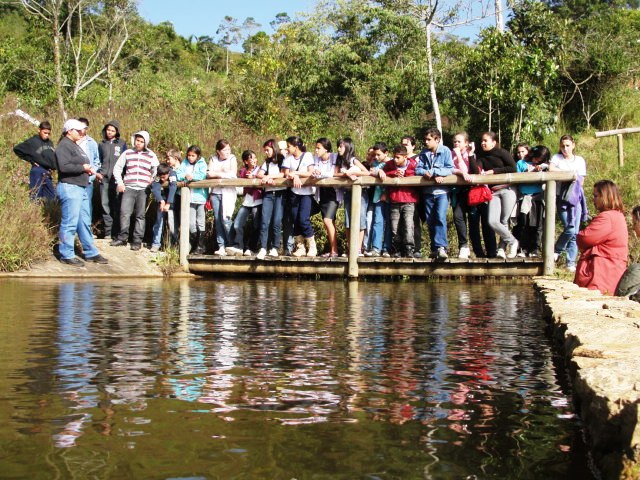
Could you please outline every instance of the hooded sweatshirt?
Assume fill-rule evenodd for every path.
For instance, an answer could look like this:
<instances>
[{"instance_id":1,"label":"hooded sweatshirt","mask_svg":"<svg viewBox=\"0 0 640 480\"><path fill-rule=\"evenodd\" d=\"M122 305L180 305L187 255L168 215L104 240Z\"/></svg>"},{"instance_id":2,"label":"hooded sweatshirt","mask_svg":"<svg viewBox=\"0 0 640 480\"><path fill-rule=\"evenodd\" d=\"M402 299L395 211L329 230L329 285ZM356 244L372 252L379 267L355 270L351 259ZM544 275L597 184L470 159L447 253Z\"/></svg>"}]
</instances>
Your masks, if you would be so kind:
<instances>
[{"instance_id":1,"label":"hooded sweatshirt","mask_svg":"<svg viewBox=\"0 0 640 480\"><path fill-rule=\"evenodd\" d=\"M98 172L102 174L106 180L102 183L107 183L112 178L114 166L117 160L120 156L127 148L126 142L120 138L120 125L118 121L112 120L104 125L102 132L102 140L98 147L98 149L101 166ZM112 140L108 140L106 134L106 128L109 126L113 126L116 130L116 135Z\"/></svg>"},{"instance_id":2,"label":"hooded sweatshirt","mask_svg":"<svg viewBox=\"0 0 640 480\"><path fill-rule=\"evenodd\" d=\"M132 148L126 150L121 154L114 167L113 172L113 176L117 185L124 184L126 188L137 190L142 190L148 187L152 182L156 175L156 171L159 164L156 154L148 148L149 141L150 137L148 131L138 131L132 137L132 145L135 145L135 138L139 136L144 139L144 147L140 152Z\"/></svg>"}]
</instances>

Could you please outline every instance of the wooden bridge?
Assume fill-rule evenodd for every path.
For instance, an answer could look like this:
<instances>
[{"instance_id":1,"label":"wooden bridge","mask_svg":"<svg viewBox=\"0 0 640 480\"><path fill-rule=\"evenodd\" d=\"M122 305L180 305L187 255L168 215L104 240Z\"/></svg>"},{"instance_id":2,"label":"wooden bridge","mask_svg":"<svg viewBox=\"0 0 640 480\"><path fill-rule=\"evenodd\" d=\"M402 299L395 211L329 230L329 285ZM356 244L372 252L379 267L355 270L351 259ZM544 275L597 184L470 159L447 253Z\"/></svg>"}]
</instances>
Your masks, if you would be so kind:
<instances>
[{"instance_id":1,"label":"wooden bridge","mask_svg":"<svg viewBox=\"0 0 640 480\"><path fill-rule=\"evenodd\" d=\"M472 175L470 183L457 176L446 177L441 185L454 185L467 186L481 184L493 185L502 184L544 184L545 218L542 258L488 259L473 259L465 260L452 258L442 261L431 259L399 258L375 258L359 257L358 229L350 229L349 250L346 258L299 257L283 256L259 260L254 257L239 257L207 255L189 255L189 224L191 188L228 186L265 188L260 179L210 179L192 183L181 189L180 264L185 271L201 274L208 273L275 276L316 275L355 278L371 276L468 277L474 278L495 277L523 277L552 274L554 269L554 251L556 216L556 198L557 182L573 181L576 176L570 172L536 172L487 175ZM390 178L359 177L355 182L345 178L316 179L310 177L301 179L304 185L322 187L339 187L352 189L351 224L358 225L361 207L361 191L363 187L380 185L393 186L405 185L419 187L436 184L422 177ZM274 186L291 186L290 182L284 179L276 179Z\"/></svg>"}]
</instances>

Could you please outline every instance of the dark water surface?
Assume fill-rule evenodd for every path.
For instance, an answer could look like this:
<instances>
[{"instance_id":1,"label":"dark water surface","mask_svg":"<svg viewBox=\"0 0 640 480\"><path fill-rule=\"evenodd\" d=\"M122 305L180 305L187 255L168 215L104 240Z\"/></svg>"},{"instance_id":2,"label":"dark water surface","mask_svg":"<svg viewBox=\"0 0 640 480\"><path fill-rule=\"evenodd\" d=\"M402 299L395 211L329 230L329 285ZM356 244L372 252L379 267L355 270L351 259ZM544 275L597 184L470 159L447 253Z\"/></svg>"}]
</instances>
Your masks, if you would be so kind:
<instances>
[{"instance_id":1,"label":"dark water surface","mask_svg":"<svg viewBox=\"0 0 640 480\"><path fill-rule=\"evenodd\" d=\"M74 283L2 281L0 287L3 314L0 320L0 478L194 479L540 479L591 478L577 419L554 362L538 300L530 285L476 285L409 283L345 283L340 281L226 280L196 281L82 282Z\"/></svg>"}]
</instances>

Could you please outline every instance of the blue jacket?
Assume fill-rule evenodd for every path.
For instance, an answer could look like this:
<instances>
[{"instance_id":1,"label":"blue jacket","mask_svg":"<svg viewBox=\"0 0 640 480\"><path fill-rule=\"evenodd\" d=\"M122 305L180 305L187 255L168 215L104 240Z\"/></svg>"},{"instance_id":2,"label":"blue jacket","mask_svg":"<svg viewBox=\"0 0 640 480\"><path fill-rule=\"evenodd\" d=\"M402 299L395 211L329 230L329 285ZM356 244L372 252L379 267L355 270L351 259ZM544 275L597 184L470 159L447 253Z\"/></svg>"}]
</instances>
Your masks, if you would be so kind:
<instances>
[{"instance_id":1,"label":"blue jacket","mask_svg":"<svg viewBox=\"0 0 640 480\"><path fill-rule=\"evenodd\" d=\"M172 169L169 173L168 187L163 188L158 176L157 175L151 185L151 190L156 200L159 202L164 199L166 203L173 204L176 191L177 191L176 173Z\"/></svg>"},{"instance_id":2,"label":"blue jacket","mask_svg":"<svg viewBox=\"0 0 640 480\"><path fill-rule=\"evenodd\" d=\"M441 144L437 148L435 154L426 149L421 152L418 157L418 164L415 171L415 176L423 176L428 173L433 177L445 177L453 174L453 170L454 166L451 152L449 148ZM438 194L447 192L450 188L440 185L428 186L423 188L423 193L431 193Z\"/></svg>"},{"instance_id":3,"label":"blue jacket","mask_svg":"<svg viewBox=\"0 0 640 480\"><path fill-rule=\"evenodd\" d=\"M194 166L193 171L193 181L197 181L204 180L207 175L208 165L205 159L201 157ZM191 203L196 204L205 204L208 198L209 190L208 188L193 188L191 191ZM185 181L185 176L187 169L190 165L189 159L184 159L181 164L176 170L176 177L178 181Z\"/></svg>"}]
</instances>

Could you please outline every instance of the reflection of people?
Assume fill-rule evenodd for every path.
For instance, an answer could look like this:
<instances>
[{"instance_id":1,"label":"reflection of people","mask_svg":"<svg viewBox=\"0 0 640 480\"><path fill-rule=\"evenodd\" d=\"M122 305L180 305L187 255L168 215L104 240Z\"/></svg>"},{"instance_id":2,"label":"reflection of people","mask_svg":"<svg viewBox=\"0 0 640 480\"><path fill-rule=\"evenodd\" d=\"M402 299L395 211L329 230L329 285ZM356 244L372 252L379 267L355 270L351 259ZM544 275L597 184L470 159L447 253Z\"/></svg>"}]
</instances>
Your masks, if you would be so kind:
<instances>
[{"instance_id":1,"label":"reflection of people","mask_svg":"<svg viewBox=\"0 0 640 480\"><path fill-rule=\"evenodd\" d=\"M601 180L594 185L594 205L598 213L589 226L577 234L577 243L581 253L580 259L578 263L574 282L579 286L601 291L606 294L613 294L619 281L626 269L628 253L628 234L623 205L617 186L611 180Z\"/></svg>"},{"instance_id":2,"label":"reflection of people","mask_svg":"<svg viewBox=\"0 0 640 480\"><path fill-rule=\"evenodd\" d=\"M51 129L51 124L47 121L43 121L39 126L39 133L21 143L14 146L14 153L20 158L30 163L31 167L29 182L30 194L32 199L41 198L52 201L55 197L55 192L52 181L51 174L51 170L55 168L55 164L53 155L54 151L54 145L50 139Z\"/></svg>"}]
</instances>

